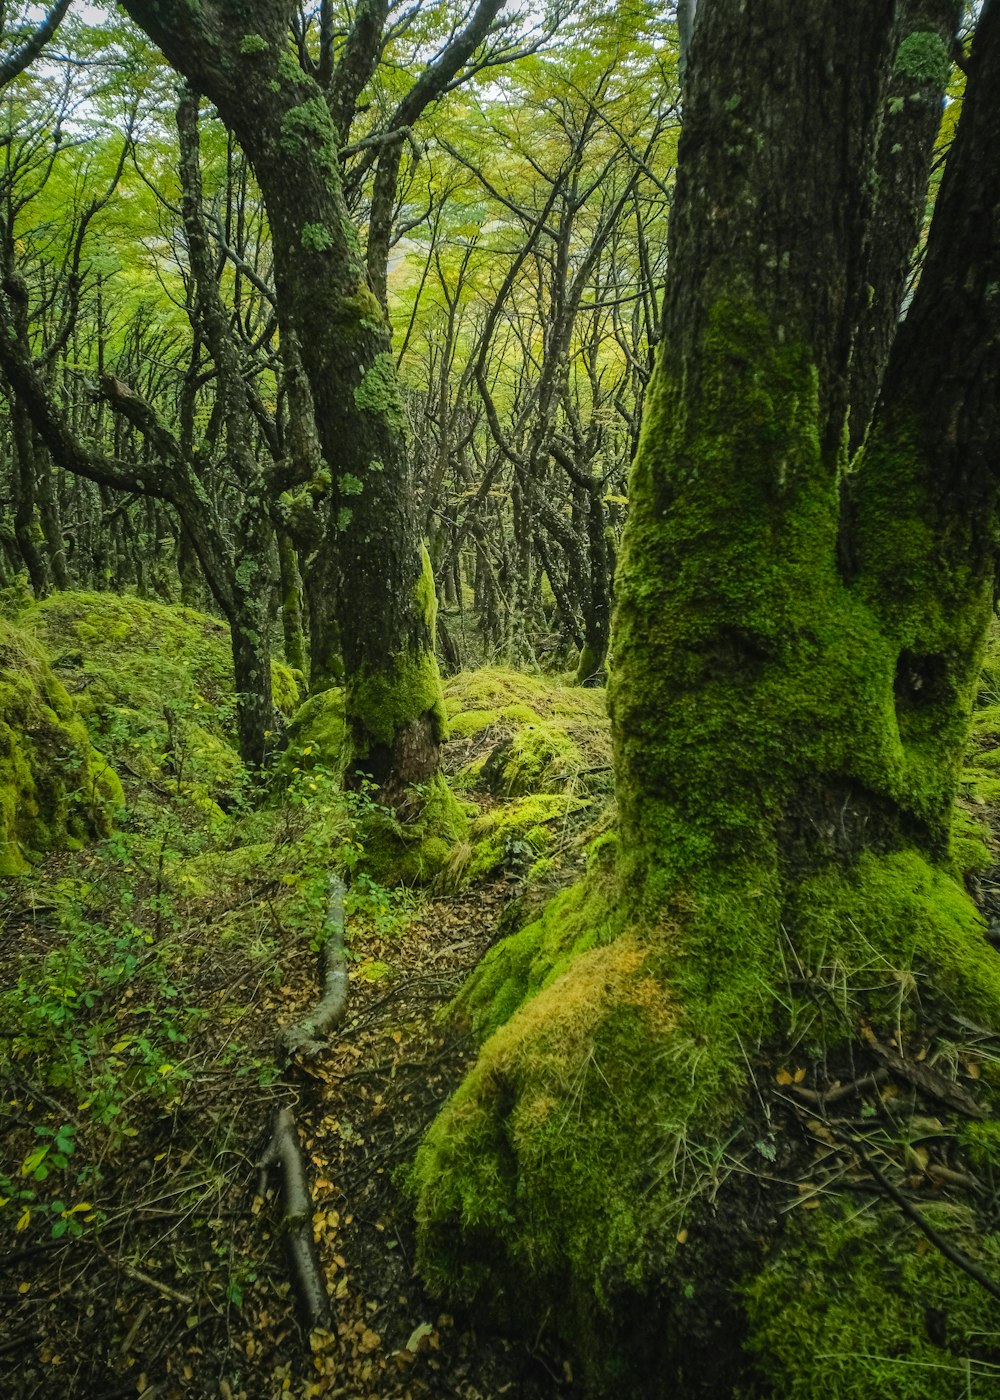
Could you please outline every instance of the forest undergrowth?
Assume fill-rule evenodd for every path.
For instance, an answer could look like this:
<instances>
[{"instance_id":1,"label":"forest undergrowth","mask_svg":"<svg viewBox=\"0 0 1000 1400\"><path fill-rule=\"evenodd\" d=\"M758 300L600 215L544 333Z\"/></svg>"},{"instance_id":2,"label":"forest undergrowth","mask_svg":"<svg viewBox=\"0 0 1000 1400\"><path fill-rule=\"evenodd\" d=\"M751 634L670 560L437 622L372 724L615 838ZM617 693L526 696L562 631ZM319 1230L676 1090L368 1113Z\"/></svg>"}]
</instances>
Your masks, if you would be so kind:
<instances>
[{"instance_id":1,"label":"forest undergrowth","mask_svg":"<svg viewBox=\"0 0 1000 1400\"><path fill-rule=\"evenodd\" d=\"M574 1392L572 1366L541 1341L504 1341L440 1311L414 1279L411 1211L396 1177L473 1056L472 1039L437 1018L490 944L525 920L581 868L582 838L607 824L610 799L609 747L602 693L490 668L455 676L446 688L453 731L445 762L459 817L446 833L408 830L367 795L340 792L337 692L299 707L299 677L275 665L275 775L269 795L252 791L236 755L224 628L198 613L111 595L64 594L17 610L14 631L42 651L102 758L121 776L125 796L111 827L87 842L51 829L51 850L23 850L25 873L6 881L0 901L3 1168L0 1183L0 1232L4 1238L0 1356L21 1397L330 1396L544 1396ZM258 1169L276 1111L293 1108L313 1191L313 1237L333 1308L330 1331L303 1329L284 1249L279 1183ZM319 1056L287 1062L277 1037L317 1000L317 967L331 870L347 879L348 1011ZM67 754L69 802L86 802L80 757ZM38 753L30 802L47 812Z\"/></svg>"}]
</instances>

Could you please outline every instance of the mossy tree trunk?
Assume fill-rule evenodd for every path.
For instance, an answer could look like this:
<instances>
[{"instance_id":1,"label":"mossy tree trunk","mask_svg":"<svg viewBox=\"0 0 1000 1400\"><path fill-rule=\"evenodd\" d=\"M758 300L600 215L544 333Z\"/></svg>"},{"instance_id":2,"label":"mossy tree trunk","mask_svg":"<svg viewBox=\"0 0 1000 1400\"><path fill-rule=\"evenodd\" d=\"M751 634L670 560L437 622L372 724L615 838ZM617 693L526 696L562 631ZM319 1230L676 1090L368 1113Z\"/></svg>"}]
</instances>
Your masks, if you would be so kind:
<instances>
[{"instance_id":1,"label":"mossy tree trunk","mask_svg":"<svg viewBox=\"0 0 1000 1400\"><path fill-rule=\"evenodd\" d=\"M864 1035L927 1048L951 1015L995 1030L1000 1022L1000 968L962 883L950 836L958 776L994 593L1000 454L1000 5L992 0L981 16L961 122L942 184L921 283L893 346L866 446L844 493L850 359L863 310L879 121L892 71L897 6L887 0L825 0L805 7L718 0L699 6L690 47L662 343L648 396L616 586L611 702L619 833L594 847L588 879L554 900L541 919L491 950L455 1006L483 1042L478 1061L428 1133L413 1169L419 1266L432 1289L528 1327L547 1311L597 1395L852 1397L862 1393L950 1397L996 1303L905 1237L893 1201L843 1205L832 1184L803 1212L785 1173L816 1168L771 1086L786 1063L800 1063L815 1091L862 1072ZM965 1202L963 1242L982 1261L1000 1258L995 1222ZM913 1322L929 1299L949 1316L947 1345ZM871 1302L896 1288L903 1322ZM1000 1081L977 1086L995 1106Z\"/></svg>"},{"instance_id":2,"label":"mossy tree trunk","mask_svg":"<svg viewBox=\"0 0 1000 1400\"><path fill-rule=\"evenodd\" d=\"M427 780L436 770L444 723L440 683L433 647L433 584L417 538L404 413L398 393L388 320L369 285L359 243L344 200L336 130L322 89L294 60L289 41L292 7L284 0L257 0L237 11L210 1L195 5L128 0L123 6L191 84L213 101L252 163L269 213L281 331L295 337L312 393L319 445L332 476L326 548L334 553L339 631L346 677L346 706L357 768L394 787Z\"/></svg>"}]
</instances>

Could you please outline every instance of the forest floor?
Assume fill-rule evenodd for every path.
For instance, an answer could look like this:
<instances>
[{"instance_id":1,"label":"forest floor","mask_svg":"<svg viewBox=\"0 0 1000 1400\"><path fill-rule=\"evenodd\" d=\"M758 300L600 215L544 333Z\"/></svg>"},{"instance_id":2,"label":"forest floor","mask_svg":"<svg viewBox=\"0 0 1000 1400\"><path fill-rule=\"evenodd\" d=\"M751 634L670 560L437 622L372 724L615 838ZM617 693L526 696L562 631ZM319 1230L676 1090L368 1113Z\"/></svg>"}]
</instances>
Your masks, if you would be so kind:
<instances>
[{"instance_id":1,"label":"forest floor","mask_svg":"<svg viewBox=\"0 0 1000 1400\"><path fill-rule=\"evenodd\" d=\"M443 1312L414 1277L412 1214L400 1173L473 1054L472 1044L440 1014L491 943L510 928L513 909L537 902L580 861L580 834L596 803L566 793L566 762L601 770L604 723L599 695L566 692L579 740L581 704L592 728L579 749L547 727L563 701L536 681L483 672L451 708L468 714L447 749L447 766L475 821L449 892L390 888L357 874L348 908L349 1001L347 1014L319 1055L282 1065L276 1032L299 1019L317 999L316 910L331 854L350 853L353 827L293 803L237 814L205 832L199 788L182 789L181 764L162 734L146 746L164 766L155 776L115 730L128 811L110 839L79 851L54 853L0 892L0 990L0 1104L0 1354L1 1392L21 1400L205 1397L252 1400L283 1396L545 1400L574 1393L572 1368L547 1343L544 1317L532 1342L510 1340ZM310 1333L301 1325L284 1249L278 1176L258 1169L276 1112L292 1107L311 1183L315 1245L332 1303L332 1327ZM475 777L491 760L520 792L488 791ZM542 799L524 794L530 764L555 779ZM475 883L461 879L462 863L480 852ZM527 719L531 745L517 741ZM79 656L66 663L78 683Z\"/></svg>"},{"instance_id":2,"label":"forest floor","mask_svg":"<svg viewBox=\"0 0 1000 1400\"><path fill-rule=\"evenodd\" d=\"M216 1396L245 1400L282 1395L403 1398L547 1397L572 1393L570 1366L537 1347L485 1335L472 1324L442 1313L413 1276L412 1215L393 1172L411 1157L423 1132L461 1077L472 1051L467 1041L435 1018L497 935L498 919L517 888L503 878L468 894L426 898L391 933L366 939L360 975L352 975L349 1012L321 1054L272 1076L266 1069L278 1027L295 1022L317 998L314 962L295 935L287 940L279 984L237 954L205 963L205 984L185 987L187 1000L224 1008L208 1042L177 1061L190 1077L166 1113L137 1107L123 1138L102 1157L100 1191L89 1191L84 1230L11 1245L1 1263L0 1357L20 1397L145 1397ZM333 1330L306 1335L298 1323L280 1238L280 1206L273 1183L264 1189L257 1166L275 1108L292 1105L312 1181L314 1238L333 1304ZM73 1164L87 1154L87 1133L72 1107L11 1065L4 1093L28 1145L30 1128L59 1132L76 1125ZM8 894L0 935L0 978L10 986L26 955L42 962L50 934L45 903L22 904ZM236 1059L226 1065L225 1043L238 1037L258 1071L248 1076ZM122 1042L137 1024L126 988L124 1002L113 1010ZM62 880L73 863L62 857L48 875ZM369 981L364 968L391 969Z\"/></svg>"}]
</instances>

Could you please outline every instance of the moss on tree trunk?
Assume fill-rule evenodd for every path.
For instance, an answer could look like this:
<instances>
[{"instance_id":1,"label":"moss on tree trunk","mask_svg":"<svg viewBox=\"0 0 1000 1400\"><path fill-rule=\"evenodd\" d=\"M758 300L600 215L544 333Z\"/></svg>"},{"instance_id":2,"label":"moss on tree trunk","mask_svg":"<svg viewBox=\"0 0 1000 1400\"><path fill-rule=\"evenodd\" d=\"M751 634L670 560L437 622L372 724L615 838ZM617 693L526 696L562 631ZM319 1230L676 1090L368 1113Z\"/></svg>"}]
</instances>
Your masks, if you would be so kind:
<instances>
[{"instance_id":1,"label":"moss on tree trunk","mask_svg":"<svg viewBox=\"0 0 1000 1400\"><path fill-rule=\"evenodd\" d=\"M588 878L490 953L453 1008L483 1042L477 1063L430 1130L412 1169L420 1267L431 1288L527 1327L546 1309L596 1395L952 1396L969 1366L988 1365L994 1300L907 1228L892 1201L877 1194L867 1212L829 1188L787 1228L798 1162L811 1171L812 1147L794 1143L795 1117L774 1093L797 1063L816 1091L861 1072L870 1042L932 1048L953 1015L988 1028L1000 1025L1000 966L964 887L950 836L953 802L993 597L1000 323L989 299L999 271L1000 182L991 153L1000 138L1000 21L995 5L982 22L978 56L914 308L894 347L872 431L842 516L847 374L861 303L856 264L870 210L869 180L892 45L892 6L851 1L788 11L721 0L699 11L691 54L662 349L648 397L618 572L611 691L619 836L595 849ZM990 1271L1000 1254L990 1220L966 1197L950 1220L963 1248ZM987 1105L1000 1098L1000 1077L976 1086ZM959 371L945 374L953 332L960 342ZM944 1326L921 1323L927 1305L941 1309ZM980 1170L997 1158L979 1141Z\"/></svg>"}]
</instances>

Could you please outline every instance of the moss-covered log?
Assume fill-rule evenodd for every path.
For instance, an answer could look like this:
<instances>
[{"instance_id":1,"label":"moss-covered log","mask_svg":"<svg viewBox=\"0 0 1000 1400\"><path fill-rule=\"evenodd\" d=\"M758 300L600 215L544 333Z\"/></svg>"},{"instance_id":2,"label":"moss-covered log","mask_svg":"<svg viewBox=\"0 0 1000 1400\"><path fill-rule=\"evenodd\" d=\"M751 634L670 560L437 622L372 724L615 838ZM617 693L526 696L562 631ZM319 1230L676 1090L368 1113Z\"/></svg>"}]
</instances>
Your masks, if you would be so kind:
<instances>
[{"instance_id":1,"label":"moss-covered log","mask_svg":"<svg viewBox=\"0 0 1000 1400\"><path fill-rule=\"evenodd\" d=\"M911 1165L913 1123L930 1121L949 1143L954 1181L997 1170L995 1124L964 1123L956 1091L951 1117L903 1058L935 1055L953 1080L970 1058L961 1037L1000 1032L1000 965L961 881L951 816L992 599L997 509L1000 227L1000 10L984 12L966 105L941 194L922 284L893 354L846 518L842 482L850 354L864 299L859 256L870 223L872 171L893 49L894 5L838 0L795 10L718 0L699 9L690 58L663 341L647 403L619 572L611 689L620 841L602 843L587 880L488 956L454 1007L484 1042L476 1065L430 1131L413 1167L421 1271L434 1290L529 1327L544 1313L580 1359L594 1395L951 1397L966 1377L997 1377L993 1301L877 1189L866 1198L808 1181L831 1158L841 1181L860 1162L821 1121L818 1142L785 1086L803 1082L816 1105L826 1087L885 1067L874 1048L895 1038L899 1115L880 1097L864 1105L897 1172ZM948 1216L953 1243L995 1277L1000 1243L973 1185ZM1000 1105L1000 1079L991 1068L977 1087L989 1111Z\"/></svg>"}]
</instances>

